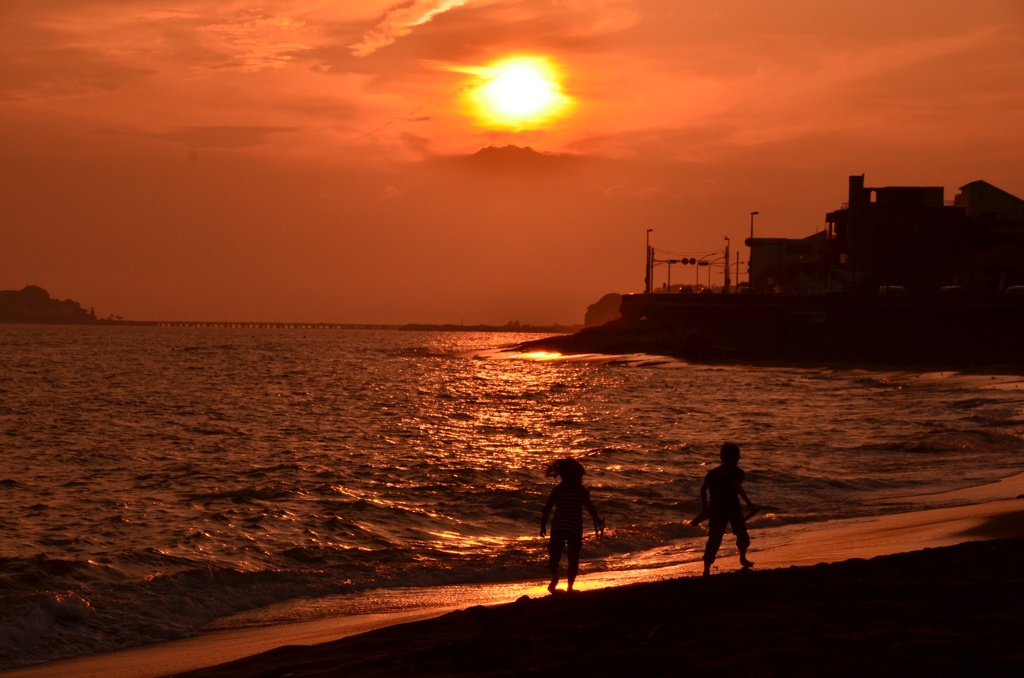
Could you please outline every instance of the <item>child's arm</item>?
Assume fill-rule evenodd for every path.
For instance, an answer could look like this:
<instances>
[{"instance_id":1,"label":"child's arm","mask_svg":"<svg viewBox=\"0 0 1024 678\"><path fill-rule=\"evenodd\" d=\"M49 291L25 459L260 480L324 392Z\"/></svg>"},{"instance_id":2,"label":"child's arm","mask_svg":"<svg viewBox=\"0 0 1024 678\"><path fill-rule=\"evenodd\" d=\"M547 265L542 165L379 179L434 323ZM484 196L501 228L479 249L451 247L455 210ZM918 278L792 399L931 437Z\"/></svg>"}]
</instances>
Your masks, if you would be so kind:
<instances>
[{"instance_id":1,"label":"child's arm","mask_svg":"<svg viewBox=\"0 0 1024 678\"><path fill-rule=\"evenodd\" d=\"M546 537L546 527L549 515L554 502L554 492L552 492L547 501L542 514L541 520L540 537Z\"/></svg>"},{"instance_id":2,"label":"child's arm","mask_svg":"<svg viewBox=\"0 0 1024 678\"><path fill-rule=\"evenodd\" d=\"M747 495L742 485L743 484L737 484L737 489L739 496L743 498L748 508L748 511L754 511L756 507L751 501Z\"/></svg>"},{"instance_id":3,"label":"child's arm","mask_svg":"<svg viewBox=\"0 0 1024 678\"><path fill-rule=\"evenodd\" d=\"M599 536L603 533L604 524L604 520L600 518L600 517L588 494L584 496L584 505L594 521L595 534Z\"/></svg>"},{"instance_id":4,"label":"child's arm","mask_svg":"<svg viewBox=\"0 0 1024 678\"><path fill-rule=\"evenodd\" d=\"M700 489L700 496L702 504L703 509L706 510L708 509L708 496L709 482L707 474L704 480Z\"/></svg>"}]
</instances>

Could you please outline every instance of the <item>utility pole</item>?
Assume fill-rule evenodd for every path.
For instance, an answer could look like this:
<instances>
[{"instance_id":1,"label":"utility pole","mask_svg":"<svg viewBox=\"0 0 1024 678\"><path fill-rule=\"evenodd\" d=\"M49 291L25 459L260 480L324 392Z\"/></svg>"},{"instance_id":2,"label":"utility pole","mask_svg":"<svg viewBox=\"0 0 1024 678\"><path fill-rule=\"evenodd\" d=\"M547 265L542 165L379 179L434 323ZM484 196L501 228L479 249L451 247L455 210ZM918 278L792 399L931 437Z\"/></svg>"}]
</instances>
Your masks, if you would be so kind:
<instances>
[{"instance_id":1,"label":"utility pole","mask_svg":"<svg viewBox=\"0 0 1024 678\"><path fill-rule=\"evenodd\" d=\"M750 255L748 258L748 288L750 292L754 292L753 285L753 272L752 268L754 239L754 216L760 214L757 210L750 212L750 237L748 241L748 245L750 249Z\"/></svg>"},{"instance_id":2,"label":"utility pole","mask_svg":"<svg viewBox=\"0 0 1024 678\"><path fill-rule=\"evenodd\" d=\"M731 281L729 272L730 248L730 238L726 235L724 238L726 243L724 259L725 264L724 267L724 278L723 293L728 293L729 291Z\"/></svg>"},{"instance_id":3,"label":"utility pole","mask_svg":"<svg viewBox=\"0 0 1024 678\"><path fill-rule=\"evenodd\" d=\"M650 233L654 230L649 227L646 231L646 245L645 268L645 293L649 295L652 291L652 280L653 256L650 244Z\"/></svg>"}]
</instances>

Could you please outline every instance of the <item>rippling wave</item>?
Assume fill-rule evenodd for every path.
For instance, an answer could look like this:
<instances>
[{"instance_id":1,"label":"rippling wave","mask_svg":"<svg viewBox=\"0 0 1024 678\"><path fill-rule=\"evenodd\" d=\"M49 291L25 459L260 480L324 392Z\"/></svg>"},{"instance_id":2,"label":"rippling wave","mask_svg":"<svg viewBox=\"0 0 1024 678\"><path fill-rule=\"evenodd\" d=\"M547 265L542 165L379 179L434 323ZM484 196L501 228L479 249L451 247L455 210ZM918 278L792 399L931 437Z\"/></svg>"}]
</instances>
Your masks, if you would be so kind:
<instances>
[{"instance_id":1,"label":"rippling wave","mask_svg":"<svg viewBox=\"0 0 1024 678\"><path fill-rule=\"evenodd\" d=\"M704 533L684 523L699 506L698 488L723 439L741 444L748 491L765 510L757 529L905 509L908 497L986 482L1019 471L1024 415L1018 382L945 373L915 374L799 369L696 366L647 356L536 359L495 350L526 338L515 334L368 331L0 326L0 531L0 669L189 635L225 616L299 598L344 599L400 587L543 579L545 542L537 536L540 511L551 485L542 470L551 459L571 453L588 468L585 480L608 524L605 540L585 544L586 571L696 560Z\"/></svg>"}]
</instances>

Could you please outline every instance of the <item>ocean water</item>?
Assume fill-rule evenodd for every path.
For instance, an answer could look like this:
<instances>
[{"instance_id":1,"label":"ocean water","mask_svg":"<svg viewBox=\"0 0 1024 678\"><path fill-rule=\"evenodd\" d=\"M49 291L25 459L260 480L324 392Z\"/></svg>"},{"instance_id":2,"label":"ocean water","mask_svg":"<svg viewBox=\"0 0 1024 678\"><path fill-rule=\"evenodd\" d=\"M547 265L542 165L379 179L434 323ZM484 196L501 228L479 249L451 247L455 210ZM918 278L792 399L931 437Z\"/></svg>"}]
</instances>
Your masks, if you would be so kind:
<instances>
[{"instance_id":1,"label":"ocean water","mask_svg":"<svg viewBox=\"0 0 1024 678\"><path fill-rule=\"evenodd\" d=\"M553 458L573 454L587 467L585 481L608 524L605 539L585 541L583 574L699 561L704 532L685 523L699 508L698 488L724 439L741 444L748 493L761 508L753 538L784 526L922 508L917 496L989 482L1020 471L1024 439L1024 398L1019 380L951 374L700 366L649 356L559 358L500 351L534 336L490 333L212 328L0 326L0 669L195 635L211 625L283 604L296 617L358 612L425 587L545 581L545 541L538 536L540 511L552 484L543 469Z\"/></svg>"}]
</instances>

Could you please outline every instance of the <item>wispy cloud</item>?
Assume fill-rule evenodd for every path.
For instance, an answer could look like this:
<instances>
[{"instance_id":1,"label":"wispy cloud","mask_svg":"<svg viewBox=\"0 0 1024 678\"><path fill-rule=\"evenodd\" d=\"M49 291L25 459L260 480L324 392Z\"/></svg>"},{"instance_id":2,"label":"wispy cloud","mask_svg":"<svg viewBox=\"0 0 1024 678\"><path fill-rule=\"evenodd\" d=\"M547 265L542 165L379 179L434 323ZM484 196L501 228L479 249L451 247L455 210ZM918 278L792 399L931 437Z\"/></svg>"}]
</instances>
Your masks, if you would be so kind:
<instances>
[{"instance_id":1,"label":"wispy cloud","mask_svg":"<svg viewBox=\"0 0 1024 678\"><path fill-rule=\"evenodd\" d=\"M260 12L248 11L219 22L206 25L201 30L225 53L232 55L231 65L244 71L256 71L268 68L280 68L291 62L295 54L310 49L306 25L301 21L283 16L271 16Z\"/></svg>"},{"instance_id":2,"label":"wispy cloud","mask_svg":"<svg viewBox=\"0 0 1024 678\"><path fill-rule=\"evenodd\" d=\"M271 135L293 131L291 128L276 126L188 126L150 136L186 146L192 149L237 149L263 145L269 143Z\"/></svg>"},{"instance_id":3,"label":"wispy cloud","mask_svg":"<svg viewBox=\"0 0 1024 678\"><path fill-rule=\"evenodd\" d=\"M379 24L366 32L360 42L349 47L355 56L367 56L412 32L416 27L427 23L439 15L467 4L471 0L415 0L411 5L390 10Z\"/></svg>"}]
</instances>

